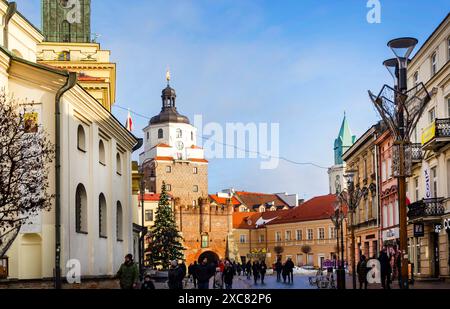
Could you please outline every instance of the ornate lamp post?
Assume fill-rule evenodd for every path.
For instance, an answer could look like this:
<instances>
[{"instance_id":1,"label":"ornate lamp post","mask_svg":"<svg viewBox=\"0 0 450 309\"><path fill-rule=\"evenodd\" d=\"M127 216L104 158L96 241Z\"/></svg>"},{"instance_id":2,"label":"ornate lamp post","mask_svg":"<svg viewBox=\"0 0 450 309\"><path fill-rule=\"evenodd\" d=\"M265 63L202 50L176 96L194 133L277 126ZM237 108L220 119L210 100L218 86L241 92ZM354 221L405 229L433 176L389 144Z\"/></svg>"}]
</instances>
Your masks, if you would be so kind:
<instances>
[{"instance_id":1,"label":"ornate lamp post","mask_svg":"<svg viewBox=\"0 0 450 309\"><path fill-rule=\"evenodd\" d=\"M346 205L348 209L349 217L348 227L350 231L351 239L351 251L350 255L351 261L352 273L353 289L357 289L356 275L355 246L355 242L354 221L356 209L357 209L362 198L368 194L368 189L365 187L361 189L354 184L355 171L350 170L344 177L347 179L347 190L340 193L339 196L341 203Z\"/></svg>"},{"instance_id":2,"label":"ornate lamp post","mask_svg":"<svg viewBox=\"0 0 450 309\"><path fill-rule=\"evenodd\" d=\"M335 227L336 232L337 248L337 289L346 289L345 275L345 271L343 262L344 260L344 250L343 227L343 222L345 219L345 214L342 209L341 204L339 199L337 199L334 212L330 217ZM339 237L339 232L341 232L341 237Z\"/></svg>"},{"instance_id":3,"label":"ornate lamp post","mask_svg":"<svg viewBox=\"0 0 450 309\"><path fill-rule=\"evenodd\" d=\"M401 268L402 288L408 288L408 266L407 243L407 220L406 197L406 178L412 176L412 150L410 137L414 129L426 106L431 99L423 83L419 83L409 90L407 84L407 70L409 62L409 57L417 44L417 39L411 38L399 38L389 42L388 46L393 52L396 58L385 61L384 64L394 78L395 88L385 85L377 96L369 91L369 95L375 107L385 123L388 127L395 141L393 149L393 174L398 180L398 187L400 238Z\"/></svg>"}]
</instances>

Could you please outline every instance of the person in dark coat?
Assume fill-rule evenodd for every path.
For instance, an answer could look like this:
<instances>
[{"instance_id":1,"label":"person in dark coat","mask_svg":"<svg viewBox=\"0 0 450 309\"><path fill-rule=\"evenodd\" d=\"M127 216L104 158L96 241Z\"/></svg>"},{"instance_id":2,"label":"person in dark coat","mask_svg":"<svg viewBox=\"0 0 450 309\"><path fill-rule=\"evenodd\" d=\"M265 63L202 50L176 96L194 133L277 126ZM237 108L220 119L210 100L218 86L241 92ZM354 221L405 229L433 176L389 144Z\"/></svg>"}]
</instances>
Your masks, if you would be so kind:
<instances>
[{"instance_id":1,"label":"person in dark coat","mask_svg":"<svg viewBox=\"0 0 450 309\"><path fill-rule=\"evenodd\" d=\"M252 265L250 261L248 261L246 265L246 269L247 279L250 280L252 271Z\"/></svg>"},{"instance_id":2,"label":"person in dark coat","mask_svg":"<svg viewBox=\"0 0 450 309\"><path fill-rule=\"evenodd\" d=\"M294 277L293 275L293 271L295 267L295 266L291 258L288 258L287 263L286 261L285 265L287 269L288 282L289 284L293 284Z\"/></svg>"},{"instance_id":3,"label":"person in dark coat","mask_svg":"<svg viewBox=\"0 0 450 309\"><path fill-rule=\"evenodd\" d=\"M196 260L195 262L188 267L188 272L190 277L192 278L195 290L197 287L197 272L198 264Z\"/></svg>"},{"instance_id":4,"label":"person in dark coat","mask_svg":"<svg viewBox=\"0 0 450 309\"><path fill-rule=\"evenodd\" d=\"M227 261L226 261L223 274L223 280L225 284L225 288L229 290L230 288L231 290L233 285L234 271L233 266Z\"/></svg>"},{"instance_id":5,"label":"person in dark coat","mask_svg":"<svg viewBox=\"0 0 450 309\"><path fill-rule=\"evenodd\" d=\"M175 290L178 289L183 289L183 271L181 267L179 266L177 261L172 261L171 264L171 268L169 269L168 278L168 283L169 289Z\"/></svg>"},{"instance_id":6,"label":"person in dark coat","mask_svg":"<svg viewBox=\"0 0 450 309\"><path fill-rule=\"evenodd\" d=\"M253 263L252 269L254 280L254 284L257 285L258 283L259 278L260 274L260 266L259 261L257 261Z\"/></svg>"},{"instance_id":7,"label":"person in dark coat","mask_svg":"<svg viewBox=\"0 0 450 309\"><path fill-rule=\"evenodd\" d=\"M275 270L277 274L277 282L281 282L281 278L283 267L283 265L280 258L279 258L275 264Z\"/></svg>"},{"instance_id":8,"label":"person in dark coat","mask_svg":"<svg viewBox=\"0 0 450 309\"><path fill-rule=\"evenodd\" d=\"M288 274L288 270L285 262L283 265L282 263L282 274L283 282L285 285L287 280Z\"/></svg>"},{"instance_id":9,"label":"person in dark coat","mask_svg":"<svg viewBox=\"0 0 450 309\"><path fill-rule=\"evenodd\" d=\"M242 266L239 262L237 265L237 275L240 277L242 273Z\"/></svg>"},{"instance_id":10,"label":"person in dark coat","mask_svg":"<svg viewBox=\"0 0 450 309\"><path fill-rule=\"evenodd\" d=\"M197 268L196 271L196 275L198 282L198 289L209 289L209 286L210 280L215 274L215 266L213 265L209 265L206 257L202 262Z\"/></svg>"},{"instance_id":11,"label":"person in dark coat","mask_svg":"<svg viewBox=\"0 0 450 309\"><path fill-rule=\"evenodd\" d=\"M390 285L391 277L392 270L390 262L390 259L387 253L386 248L384 248L381 252L379 258L380 265L381 269L381 277L382 285L383 289L390 289Z\"/></svg>"},{"instance_id":12,"label":"person in dark coat","mask_svg":"<svg viewBox=\"0 0 450 309\"><path fill-rule=\"evenodd\" d=\"M264 284L264 281L267 270L267 266L265 262L263 260L260 265L261 282L261 284L265 285Z\"/></svg>"},{"instance_id":13,"label":"person in dark coat","mask_svg":"<svg viewBox=\"0 0 450 309\"><path fill-rule=\"evenodd\" d=\"M141 290L155 290L155 286L149 275L147 275L144 277L144 281L141 286Z\"/></svg>"},{"instance_id":14,"label":"person in dark coat","mask_svg":"<svg viewBox=\"0 0 450 309\"><path fill-rule=\"evenodd\" d=\"M366 257L363 255L362 255L357 265L357 272L359 280L360 288L361 289L363 288L363 284L365 289L367 289L368 285L367 276L368 271Z\"/></svg>"}]
</instances>

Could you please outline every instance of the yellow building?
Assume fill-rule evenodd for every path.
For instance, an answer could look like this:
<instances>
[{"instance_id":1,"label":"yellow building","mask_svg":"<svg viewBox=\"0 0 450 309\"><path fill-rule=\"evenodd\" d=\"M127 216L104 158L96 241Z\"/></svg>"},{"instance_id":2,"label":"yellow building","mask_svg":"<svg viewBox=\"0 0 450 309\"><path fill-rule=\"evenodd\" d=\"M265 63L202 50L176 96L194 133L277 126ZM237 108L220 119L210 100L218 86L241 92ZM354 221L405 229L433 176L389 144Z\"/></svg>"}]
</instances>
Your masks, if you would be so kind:
<instances>
[{"instance_id":1,"label":"yellow building","mask_svg":"<svg viewBox=\"0 0 450 309\"><path fill-rule=\"evenodd\" d=\"M293 209L260 213L234 213L234 227L233 232L241 261L244 262L250 259L265 258L267 263L275 263L278 257L284 260L291 258L296 265L320 267L324 261L334 259L337 252L337 234L334 226L330 218L335 209L336 195L328 195L314 198Z\"/></svg>"}]
</instances>

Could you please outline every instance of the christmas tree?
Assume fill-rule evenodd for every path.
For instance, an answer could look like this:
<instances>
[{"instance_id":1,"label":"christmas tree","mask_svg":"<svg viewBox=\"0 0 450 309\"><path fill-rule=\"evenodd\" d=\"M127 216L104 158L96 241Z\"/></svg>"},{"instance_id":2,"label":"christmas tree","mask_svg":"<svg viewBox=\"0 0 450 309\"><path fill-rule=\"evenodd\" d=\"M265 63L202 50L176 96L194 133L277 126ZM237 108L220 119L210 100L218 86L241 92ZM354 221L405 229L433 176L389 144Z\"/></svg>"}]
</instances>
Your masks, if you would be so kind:
<instances>
[{"instance_id":1,"label":"christmas tree","mask_svg":"<svg viewBox=\"0 0 450 309\"><path fill-rule=\"evenodd\" d=\"M150 253L149 263L154 268L162 267L164 269L168 269L171 261L184 259L183 251L185 250L181 243L183 239L178 231L172 210L169 201L169 197L166 191L166 185L163 183L158 206L156 213L155 224L150 230L150 243L147 251Z\"/></svg>"}]
</instances>

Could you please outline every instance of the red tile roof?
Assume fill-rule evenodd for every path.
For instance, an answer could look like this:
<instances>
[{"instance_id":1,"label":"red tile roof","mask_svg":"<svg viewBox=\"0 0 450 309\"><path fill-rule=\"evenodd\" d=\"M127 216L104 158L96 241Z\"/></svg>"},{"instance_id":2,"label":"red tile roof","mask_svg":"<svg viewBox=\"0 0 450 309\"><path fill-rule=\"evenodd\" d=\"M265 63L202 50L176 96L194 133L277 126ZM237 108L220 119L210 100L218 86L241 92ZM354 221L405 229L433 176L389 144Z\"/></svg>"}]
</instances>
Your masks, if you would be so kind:
<instances>
[{"instance_id":1,"label":"red tile roof","mask_svg":"<svg viewBox=\"0 0 450 309\"><path fill-rule=\"evenodd\" d=\"M173 157L169 157L157 156L159 157L155 157L154 160L157 161L174 161L174 158Z\"/></svg>"},{"instance_id":2,"label":"red tile roof","mask_svg":"<svg viewBox=\"0 0 450 309\"><path fill-rule=\"evenodd\" d=\"M193 145L189 148L194 149L204 149L200 147L195 145Z\"/></svg>"},{"instance_id":3,"label":"red tile roof","mask_svg":"<svg viewBox=\"0 0 450 309\"><path fill-rule=\"evenodd\" d=\"M336 195L327 195L323 196L316 197L310 200L299 206L288 211L281 217L267 224L270 225L299 222L320 220L329 219L334 211L336 200Z\"/></svg>"},{"instance_id":4,"label":"red tile roof","mask_svg":"<svg viewBox=\"0 0 450 309\"><path fill-rule=\"evenodd\" d=\"M258 193L250 192L240 191L236 192L237 198L244 204L251 209L256 209L254 208L259 207L262 205L269 208L273 206L268 204L274 202L274 206L278 208L278 209L291 206L282 201L276 194L270 194Z\"/></svg>"},{"instance_id":5,"label":"red tile roof","mask_svg":"<svg viewBox=\"0 0 450 309\"><path fill-rule=\"evenodd\" d=\"M208 163L209 161L205 159L198 159L192 158L188 160L192 162L204 163Z\"/></svg>"},{"instance_id":6,"label":"red tile roof","mask_svg":"<svg viewBox=\"0 0 450 309\"><path fill-rule=\"evenodd\" d=\"M209 195L209 196L212 200L218 204L223 205L227 205L228 203L228 199L226 198L218 197L218 195ZM233 206L238 206L242 204L234 197L233 196L232 201Z\"/></svg>"},{"instance_id":7,"label":"red tile roof","mask_svg":"<svg viewBox=\"0 0 450 309\"><path fill-rule=\"evenodd\" d=\"M156 194L146 193L144 196L144 201L159 201L160 197L160 194ZM138 200L141 201L142 201L142 197L140 193L138 196Z\"/></svg>"}]
</instances>

